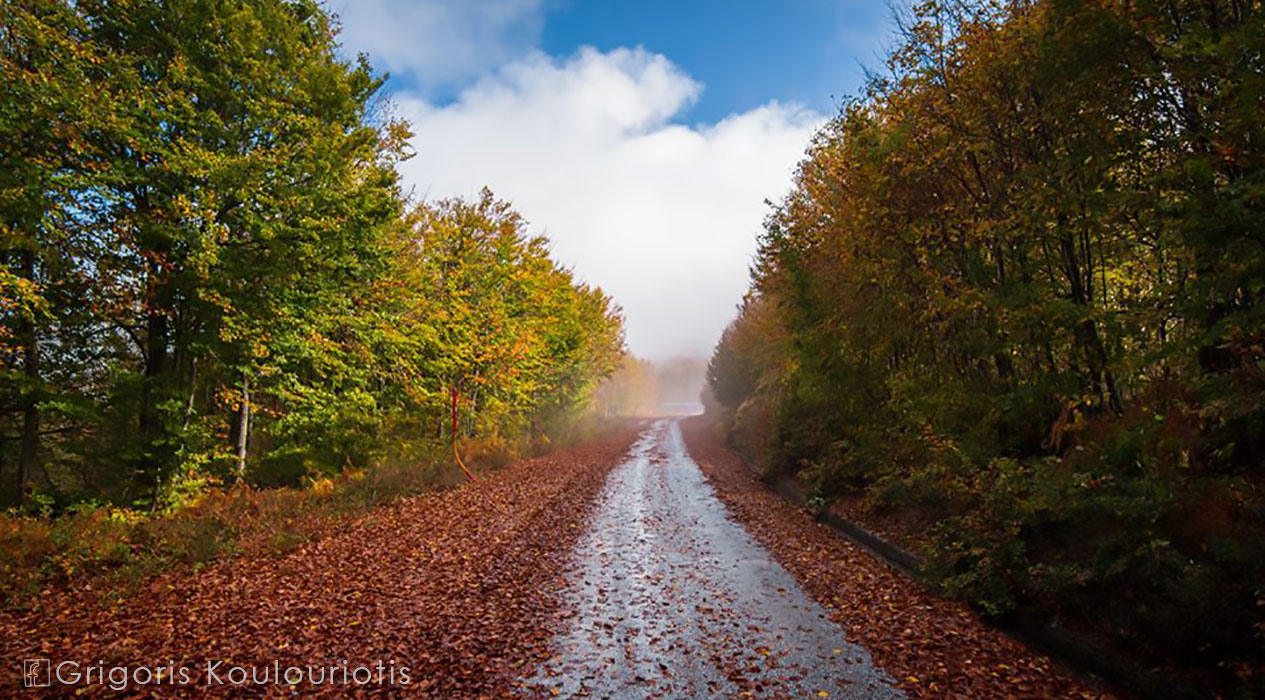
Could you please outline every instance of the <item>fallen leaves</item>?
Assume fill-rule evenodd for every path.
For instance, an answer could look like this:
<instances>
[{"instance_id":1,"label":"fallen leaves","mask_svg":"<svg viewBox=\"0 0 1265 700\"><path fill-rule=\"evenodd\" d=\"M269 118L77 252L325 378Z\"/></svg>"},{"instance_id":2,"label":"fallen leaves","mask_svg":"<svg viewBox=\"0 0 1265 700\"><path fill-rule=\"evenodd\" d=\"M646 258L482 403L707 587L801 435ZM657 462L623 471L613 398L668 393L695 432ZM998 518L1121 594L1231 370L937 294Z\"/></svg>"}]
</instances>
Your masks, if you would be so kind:
<instances>
[{"instance_id":1,"label":"fallen leaves","mask_svg":"<svg viewBox=\"0 0 1265 700\"><path fill-rule=\"evenodd\" d=\"M738 457L716 438L707 423L696 418L682 424L689 451L735 519L769 550L814 599L831 611L830 618L847 631L849 640L866 646L876 664L895 678L910 697L1019 697L1040 698L1063 697L1094 698L1109 697L1105 692L1081 682L1040 655L979 620L968 607L938 597L893 570L764 487Z\"/></svg>"},{"instance_id":2,"label":"fallen leaves","mask_svg":"<svg viewBox=\"0 0 1265 700\"><path fill-rule=\"evenodd\" d=\"M346 528L280 557L246 556L197 572L171 573L156 578L124 605L112 607L89 592L46 591L28 612L0 614L0 651L5 659L40 658L132 666L170 660L200 670L208 661L247 666L393 664L410 670L410 684L324 685L207 686L197 678L188 686L131 685L121 692L103 684L92 685L84 694L136 697L249 697L270 696L499 698L508 695L513 681L545 655L553 631L541 622L555 619L563 565L610 468L620 461L635 435L631 430L547 457L518 463L460 488L409 498L366 515ZM21 683L9 663L0 672L0 682L11 688ZM77 688L50 688L67 695Z\"/></svg>"}]
</instances>

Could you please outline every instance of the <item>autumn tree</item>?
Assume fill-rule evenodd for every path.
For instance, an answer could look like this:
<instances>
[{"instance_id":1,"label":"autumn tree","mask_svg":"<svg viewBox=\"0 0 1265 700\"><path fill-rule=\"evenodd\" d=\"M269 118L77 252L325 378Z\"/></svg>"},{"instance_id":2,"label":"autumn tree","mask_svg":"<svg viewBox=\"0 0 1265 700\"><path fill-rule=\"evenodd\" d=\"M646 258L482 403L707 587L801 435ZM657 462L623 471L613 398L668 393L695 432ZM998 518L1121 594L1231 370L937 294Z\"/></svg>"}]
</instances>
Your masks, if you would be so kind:
<instances>
[{"instance_id":1,"label":"autumn tree","mask_svg":"<svg viewBox=\"0 0 1265 700\"><path fill-rule=\"evenodd\" d=\"M512 434L529 428L533 421L551 421L568 415L585 402L598 383L617 367L623 356L622 319L617 308L603 292L576 282L570 273L549 258L546 239L528 234L526 221L505 202L496 200L486 188L476 201L448 200L417 206L408 219L411 235L401 264L411 303L416 305L404 313L428 359L431 384L423 391L433 397L455 391L469 422L468 429L483 434Z\"/></svg>"},{"instance_id":2,"label":"autumn tree","mask_svg":"<svg viewBox=\"0 0 1265 700\"><path fill-rule=\"evenodd\" d=\"M351 467L370 467L395 450L398 460L419 459L426 441L438 442L451 388L460 391L467 433L511 438L559 427L587 405L591 390L623 359L622 319L610 299L549 259L545 239L530 235L521 216L486 192L475 201L412 205L398 185L397 163L407 156L408 127L393 119L378 76L363 58L344 60L336 42L337 25L316 0L65 2L4 1L0 37L4 76L0 94L0 222L5 260L3 274L0 466L12 475L11 503L36 489L59 508L82 499L160 507L219 483L291 484Z\"/></svg>"},{"instance_id":3,"label":"autumn tree","mask_svg":"<svg viewBox=\"0 0 1265 700\"><path fill-rule=\"evenodd\" d=\"M1265 22L1257 4L1237 2L1082 3L1050 0L1012 3L931 2L919 5L884 73L818 133L796 175L795 189L769 216L749 298L712 357L710 384L735 433L761 454L767 468L795 471L822 498L862 489L884 507L910 509L938 523L931 565L946 588L998 613L1037 598L1050 612L1145 648L1155 659L1175 652L1250 657L1259 640L1250 629L1256 594L1245 581L1261 577L1259 473L1261 440L1260 243L1262 155L1260 50ZM769 421L742 420L757 405ZM1126 611L1111 606L1118 600L1139 601Z\"/></svg>"}]
</instances>

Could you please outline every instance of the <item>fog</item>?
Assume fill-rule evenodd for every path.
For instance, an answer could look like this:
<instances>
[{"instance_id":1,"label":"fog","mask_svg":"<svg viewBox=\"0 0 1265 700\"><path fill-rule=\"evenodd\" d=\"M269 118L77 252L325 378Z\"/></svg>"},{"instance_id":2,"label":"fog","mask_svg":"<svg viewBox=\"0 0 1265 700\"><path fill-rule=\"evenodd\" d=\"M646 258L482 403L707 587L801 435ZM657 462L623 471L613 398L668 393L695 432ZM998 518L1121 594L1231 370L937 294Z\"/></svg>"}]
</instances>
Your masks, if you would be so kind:
<instances>
[{"instance_id":1,"label":"fog","mask_svg":"<svg viewBox=\"0 0 1265 700\"><path fill-rule=\"evenodd\" d=\"M703 407L699 397L705 384L707 361L704 357L677 357L654 363L656 382L658 389L658 404L661 414L688 414L701 412Z\"/></svg>"},{"instance_id":2,"label":"fog","mask_svg":"<svg viewBox=\"0 0 1265 700\"><path fill-rule=\"evenodd\" d=\"M642 416L687 415L703 412L701 394L704 388L708 360L702 356L692 357L680 356L653 363L642 359L629 358L619 370L599 387L594 396L595 407L598 413L608 416Z\"/></svg>"}]
</instances>

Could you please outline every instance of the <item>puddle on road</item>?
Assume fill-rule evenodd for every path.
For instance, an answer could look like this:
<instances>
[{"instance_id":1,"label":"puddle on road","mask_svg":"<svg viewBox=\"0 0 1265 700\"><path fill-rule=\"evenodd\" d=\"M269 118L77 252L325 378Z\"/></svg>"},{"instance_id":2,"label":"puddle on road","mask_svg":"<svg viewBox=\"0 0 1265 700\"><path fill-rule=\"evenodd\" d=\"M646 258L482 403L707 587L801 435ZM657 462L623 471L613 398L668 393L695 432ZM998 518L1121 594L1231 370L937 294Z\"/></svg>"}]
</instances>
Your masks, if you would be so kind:
<instances>
[{"instance_id":1,"label":"puddle on road","mask_svg":"<svg viewBox=\"0 0 1265 700\"><path fill-rule=\"evenodd\" d=\"M573 612L567 631L554 640L554 656L525 684L530 690L557 691L560 697L655 698L734 697L746 692L756 697L871 698L904 697L885 674L873 666L865 648L845 641L842 629L828 620L826 610L805 595L791 576L744 530L732 520L685 449L677 421L661 420L642 436L624 463L611 472L588 530L578 542L567 577L564 608Z\"/></svg>"}]
</instances>

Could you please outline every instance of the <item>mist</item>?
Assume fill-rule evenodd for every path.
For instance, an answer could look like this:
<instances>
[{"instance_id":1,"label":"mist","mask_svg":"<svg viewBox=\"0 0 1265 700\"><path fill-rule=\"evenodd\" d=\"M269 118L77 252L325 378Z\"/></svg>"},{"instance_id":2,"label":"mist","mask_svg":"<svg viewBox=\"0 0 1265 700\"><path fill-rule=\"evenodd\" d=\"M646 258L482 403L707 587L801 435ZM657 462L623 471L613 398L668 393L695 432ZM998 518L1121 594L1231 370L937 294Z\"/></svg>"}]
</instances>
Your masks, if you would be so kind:
<instances>
[{"instance_id":1,"label":"mist","mask_svg":"<svg viewBox=\"0 0 1265 700\"><path fill-rule=\"evenodd\" d=\"M594 392L594 407L599 414L607 416L647 417L677 415L691 415L703 412L701 396L705 386L708 361L704 356L678 356L657 362L631 357L627 358L622 366Z\"/></svg>"},{"instance_id":2,"label":"mist","mask_svg":"<svg viewBox=\"0 0 1265 700\"><path fill-rule=\"evenodd\" d=\"M693 357L677 357L654 363L658 389L659 409L666 414L690 414L702 412L700 396L705 383L708 359L698 356Z\"/></svg>"}]
</instances>

